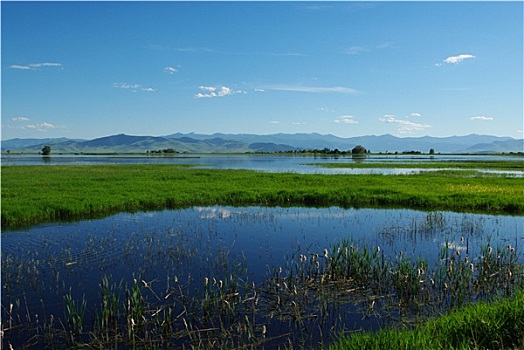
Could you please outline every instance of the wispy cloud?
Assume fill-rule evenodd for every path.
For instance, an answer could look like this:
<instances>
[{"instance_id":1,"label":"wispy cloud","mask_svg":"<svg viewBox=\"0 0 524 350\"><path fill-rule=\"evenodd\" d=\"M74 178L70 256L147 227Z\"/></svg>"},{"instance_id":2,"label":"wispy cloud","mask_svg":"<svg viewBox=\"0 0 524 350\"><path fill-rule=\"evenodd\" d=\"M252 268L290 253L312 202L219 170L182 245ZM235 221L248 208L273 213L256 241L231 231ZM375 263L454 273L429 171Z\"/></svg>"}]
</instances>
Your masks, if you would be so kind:
<instances>
[{"instance_id":1,"label":"wispy cloud","mask_svg":"<svg viewBox=\"0 0 524 350\"><path fill-rule=\"evenodd\" d=\"M471 117L470 120L476 120L487 121L491 121L495 119L493 117L483 116L473 116L475 117Z\"/></svg>"},{"instance_id":2,"label":"wispy cloud","mask_svg":"<svg viewBox=\"0 0 524 350\"><path fill-rule=\"evenodd\" d=\"M22 117L17 117L11 118L12 121L19 122L25 122L30 120L29 118L21 116Z\"/></svg>"},{"instance_id":3,"label":"wispy cloud","mask_svg":"<svg viewBox=\"0 0 524 350\"><path fill-rule=\"evenodd\" d=\"M222 97L235 94L242 93L247 93L244 91L238 90L234 90L231 88L226 86L222 86L218 88L217 87L209 86L201 86L198 88L202 91L197 93L193 96L196 98L207 98Z\"/></svg>"},{"instance_id":4,"label":"wispy cloud","mask_svg":"<svg viewBox=\"0 0 524 350\"><path fill-rule=\"evenodd\" d=\"M26 125L25 128L32 129L33 129L40 132L47 132L48 130L58 128L58 126L56 126L50 123L45 122L41 122L43 123Z\"/></svg>"},{"instance_id":5,"label":"wispy cloud","mask_svg":"<svg viewBox=\"0 0 524 350\"><path fill-rule=\"evenodd\" d=\"M340 86L328 87L311 86L295 85L270 85L263 88L269 90L285 91L294 92L317 93L334 93L351 94L355 94L359 92L352 88Z\"/></svg>"},{"instance_id":6,"label":"wispy cloud","mask_svg":"<svg viewBox=\"0 0 524 350\"><path fill-rule=\"evenodd\" d=\"M25 65L21 65L17 64L13 65L10 66L11 69L26 70L35 70L39 68L46 67L50 67L63 68L63 64L62 63L50 62L45 62L43 63L33 63Z\"/></svg>"},{"instance_id":7,"label":"wispy cloud","mask_svg":"<svg viewBox=\"0 0 524 350\"><path fill-rule=\"evenodd\" d=\"M436 66L440 66L444 64L442 63L449 64L458 64L467 59L471 59L476 58L476 56L469 54L459 54L461 55L452 56L448 57L441 62L437 63Z\"/></svg>"},{"instance_id":8,"label":"wispy cloud","mask_svg":"<svg viewBox=\"0 0 524 350\"><path fill-rule=\"evenodd\" d=\"M368 52L369 50L368 48L361 46L351 46L353 47L346 48L344 51L344 53L351 55L356 55L364 52Z\"/></svg>"},{"instance_id":9,"label":"wispy cloud","mask_svg":"<svg viewBox=\"0 0 524 350\"><path fill-rule=\"evenodd\" d=\"M156 90L155 88L149 87L145 88L140 85L141 84L129 83L113 83L113 88L126 89L130 89L134 92L140 91L147 92L155 92Z\"/></svg>"},{"instance_id":10,"label":"wispy cloud","mask_svg":"<svg viewBox=\"0 0 524 350\"><path fill-rule=\"evenodd\" d=\"M398 126L397 132L401 134L407 134L411 133L415 131L420 131L431 127L430 125L426 124L419 123L415 123L405 119L397 119L395 115L388 114L378 119L381 121L387 123L397 124Z\"/></svg>"},{"instance_id":11,"label":"wispy cloud","mask_svg":"<svg viewBox=\"0 0 524 350\"><path fill-rule=\"evenodd\" d=\"M334 120L335 123L350 124L356 124L360 123L358 121L354 119L354 116L348 115L345 115L341 116L337 119Z\"/></svg>"},{"instance_id":12,"label":"wispy cloud","mask_svg":"<svg viewBox=\"0 0 524 350\"><path fill-rule=\"evenodd\" d=\"M178 69L170 66L168 66L164 68L164 72L168 74L174 74L178 72Z\"/></svg>"}]
</instances>

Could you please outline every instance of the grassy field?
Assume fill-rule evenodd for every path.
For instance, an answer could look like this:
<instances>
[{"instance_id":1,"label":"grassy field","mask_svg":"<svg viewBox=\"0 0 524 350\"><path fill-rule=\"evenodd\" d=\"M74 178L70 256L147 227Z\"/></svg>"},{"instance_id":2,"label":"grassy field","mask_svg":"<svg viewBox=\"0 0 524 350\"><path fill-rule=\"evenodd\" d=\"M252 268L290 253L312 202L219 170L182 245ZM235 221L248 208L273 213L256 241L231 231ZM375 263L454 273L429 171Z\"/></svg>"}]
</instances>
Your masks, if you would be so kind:
<instances>
[{"instance_id":1,"label":"grassy field","mask_svg":"<svg viewBox=\"0 0 524 350\"><path fill-rule=\"evenodd\" d=\"M356 334L342 339L336 344L330 347L329 350L374 349L522 349L524 345L524 293L520 292L517 296L494 303L477 303L437 318L411 329L383 329L375 333Z\"/></svg>"},{"instance_id":2,"label":"grassy field","mask_svg":"<svg viewBox=\"0 0 524 350\"><path fill-rule=\"evenodd\" d=\"M524 214L524 179L480 174L471 170L444 170L413 175L332 175L281 173L264 173L246 170L229 170L195 169L187 166L173 165L144 165L133 165L2 166L1 225L6 228L60 220L73 220L103 216L122 211L153 210L168 208L180 208L197 205L229 205L244 206L248 205L372 207L401 207L425 210L440 210L516 214Z\"/></svg>"}]
</instances>

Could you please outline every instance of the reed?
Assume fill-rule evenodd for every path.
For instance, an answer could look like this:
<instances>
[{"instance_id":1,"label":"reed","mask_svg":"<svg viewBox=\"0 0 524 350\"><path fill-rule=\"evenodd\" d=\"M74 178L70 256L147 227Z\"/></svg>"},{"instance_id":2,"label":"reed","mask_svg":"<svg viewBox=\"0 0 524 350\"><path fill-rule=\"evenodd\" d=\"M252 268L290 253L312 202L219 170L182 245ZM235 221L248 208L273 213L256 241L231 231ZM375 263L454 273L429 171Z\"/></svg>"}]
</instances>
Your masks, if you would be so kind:
<instances>
[{"instance_id":1,"label":"reed","mask_svg":"<svg viewBox=\"0 0 524 350\"><path fill-rule=\"evenodd\" d=\"M130 285L114 283L109 276L103 276L99 286L101 297L96 305L89 310L95 313L94 325L86 324L84 316L88 306L84 296L79 302L73 298L71 289L64 297L65 315L65 330L63 334L54 330L52 320L42 333L37 325L32 331L37 333L32 339L43 337L54 344L61 344L61 338L72 346L86 344L93 348L170 348L184 346L199 348L252 348L273 347L288 342L296 346L310 346L310 330L315 327L329 338L344 327L344 319L334 316L350 304L359 306L363 317L373 316L391 321L395 331L384 331L384 338L370 348L381 347L388 341L398 344L416 339L421 328L430 327L432 334L413 344L423 346L443 331L431 321L424 323L429 317L485 300L496 300L505 306L508 299L523 304L524 295L519 295L524 288L524 266L518 262L516 250L512 245L492 247L489 242L481 248L481 255L470 257L458 254L448 245L439 262L434 267L421 257L409 256L405 253L387 254L383 248L358 244L348 238L317 252L313 249L292 255L284 267L275 267L264 282L257 284L248 282L245 269L232 269L230 274L209 276L198 282L196 288L182 285L178 277L172 278L164 291L155 290L155 281L146 281L134 275ZM515 345L520 340L507 336L512 332L524 335L524 323L514 314L506 315L512 309L504 306L504 315L473 316L495 324L503 317L512 319L499 328L485 329L480 326L467 331L472 333L469 345L482 346L486 344L482 331L491 332L497 341ZM368 346L370 335L341 340L341 347ZM6 335L17 331L10 326L16 318L14 309L24 310L22 305L8 309L9 327L2 329ZM428 324L433 326L417 326L411 333L397 330L419 324ZM27 310L27 324L38 324ZM469 320L472 316L461 311L462 319Z\"/></svg>"},{"instance_id":2,"label":"reed","mask_svg":"<svg viewBox=\"0 0 524 350\"><path fill-rule=\"evenodd\" d=\"M64 295L66 328L68 342L72 345L78 344L82 342L81 337L83 333L84 329L84 316L87 309L87 301L84 295L81 301L77 301L73 299L71 289L68 294Z\"/></svg>"}]
</instances>

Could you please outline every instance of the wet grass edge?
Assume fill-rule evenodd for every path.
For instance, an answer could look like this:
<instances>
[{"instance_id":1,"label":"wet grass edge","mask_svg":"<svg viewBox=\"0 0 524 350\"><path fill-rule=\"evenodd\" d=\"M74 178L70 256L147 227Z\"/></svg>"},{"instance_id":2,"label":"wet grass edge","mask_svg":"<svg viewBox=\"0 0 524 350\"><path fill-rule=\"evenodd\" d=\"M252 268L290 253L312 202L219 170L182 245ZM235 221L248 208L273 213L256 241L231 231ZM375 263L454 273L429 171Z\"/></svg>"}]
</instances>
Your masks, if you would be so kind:
<instances>
[{"instance_id":1,"label":"wet grass edge","mask_svg":"<svg viewBox=\"0 0 524 350\"><path fill-rule=\"evenodd\" d=\"M489 349L493 348L502 349L522 349L524 345L524 291L520 291L515 296L490 303L479 302L430 320L423 324L410 329L382 329L374 333L370 332L356 333L343 337L335 344L329 347L330 350L371 349L383 349L387 348L398 349Z\"/></svg>"}]
</instances>

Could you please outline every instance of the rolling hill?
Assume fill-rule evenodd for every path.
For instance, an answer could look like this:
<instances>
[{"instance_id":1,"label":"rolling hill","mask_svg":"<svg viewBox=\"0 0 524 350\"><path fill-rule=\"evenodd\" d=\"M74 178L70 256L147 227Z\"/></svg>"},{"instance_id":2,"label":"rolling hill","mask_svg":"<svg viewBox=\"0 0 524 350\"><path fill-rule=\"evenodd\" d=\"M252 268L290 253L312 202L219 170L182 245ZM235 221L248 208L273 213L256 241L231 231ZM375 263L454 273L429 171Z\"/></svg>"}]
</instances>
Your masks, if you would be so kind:
<instances>
[{"instance_id":1,"label":"rolling hill","mask_svg":"<svg viewBox=\"0 0 524 350\"><path fill-rule=\"evenodd\" d=\"M342 151L351 149L357 145L362 145L372 152L376 153L414 151L428 153L430 149L434 149L436 153L457 153L484 154L495 153L524 152L524 140L486 135L471 135L446 137L442 138L425 136L421 137L409 137L401 138L387 134L379 136L372 135L347 138L343 138L332 135L310 134L277 134L267 135L245 134L216 134L208 135L191 133L187 134L176 133L164 136L138 136L121 134L102 137L91 140L78 140L63 138L49 139L13 139L1 141L1 152L32 153L38 153L44 145L50 145L53 153L143 153L171 148L180 153L234 153L257 152L274 152L321 149L328 148Z\"/></svg>"}]
</instances>

